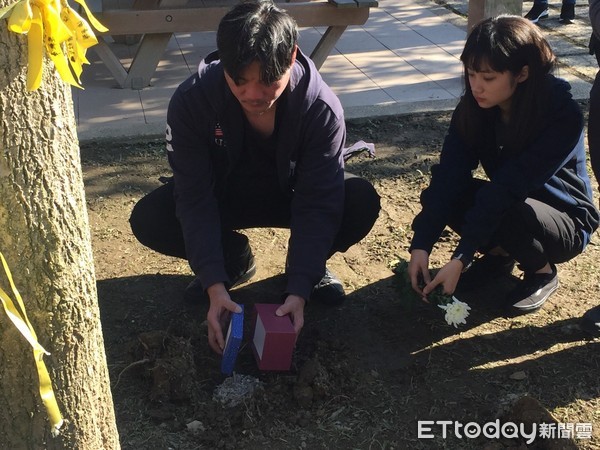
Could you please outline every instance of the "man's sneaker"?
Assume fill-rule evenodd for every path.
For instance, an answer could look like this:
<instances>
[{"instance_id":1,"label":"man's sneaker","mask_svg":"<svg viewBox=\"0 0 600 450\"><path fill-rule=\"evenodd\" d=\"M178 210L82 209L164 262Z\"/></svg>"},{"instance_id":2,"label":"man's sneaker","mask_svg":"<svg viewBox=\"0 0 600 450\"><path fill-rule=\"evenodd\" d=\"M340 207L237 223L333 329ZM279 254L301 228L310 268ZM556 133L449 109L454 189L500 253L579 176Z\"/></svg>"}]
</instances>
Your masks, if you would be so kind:
<instances>
[{"instance_id":1,"label":"man's sneaker","mask_svg":"<svg viewBox=\"0 0 600 450\"><path fill-rule=\"evenodd\" d=\"M205 298L205 292L200 282L199 278L195 277L186 288L184 292L184 300L188 303L197 303ZM236 278L232 280L231 286L227 285L230 289L235 287L251 279L255 275L256 271L256 267L252 259L252 264L247 271L241 274Z\"/></svg>"},{"instance_id":2,"label":"man's sneaker","mask_svg":"<svg viewBox=\"0 0 600 450\"><path fill-rule=\"evenodd\" d=\"M342 284L336 276L326 268L325 274L318 284L314 286L309 300L318 302L326 305L333 306L341 304L345 299L345 292Z\"/></svg>"},{"instance_id":3,"label":"man's sneaker","mask_svg":"<svg viewBox=\"0 0 600 450\"><path fill-rule=\"evenodd\" d=\"M231 278L231 284L227 286L230 290L250 280L256 273L256 266L254 262L254 258L252 255L249 265L243 273L239 273L235 276Z\"/></svg>"},{"instance_id":4,"label":"man's sneaker","mask_svg":"<svg viewBox=\"0 0 600 450\"><path fill-rule=\"evenodd\" d=\"M185 302L191 304L198 303L207 297L203 288L200 282L199 278L195 277L188 285L185 290L183 296Z\"/></svg>"},{"instance_id":5,"label":"man's sneaker","mask_svg":"<svg viewBox=\"0 0 600 450\"><path fill-rule=\"evenodd\" d=\"M535 2L532 8L525 16L525 18L529 19L532 23L536 23L540 20L547 19L549 15L549 11L547 5L536 5Z\"/></svg>"},{"instance_id":6,"label":"man's sneaker","mask_svg":"<svg viewBox=\"0 0 600 450\"><path fill-rule=\"evenodd\" d=\"M251 279L256 274L256 267L254 257L247 237L243 234L232 231L230 231L224 240L223 245L223 250L225 261L225 270L231 282L226 284L227 289L231 289ZM202 286L199 279L195 278L186 288L184 292L184 301L191 303L196 303L205 298L204 288Z\"/></svg>"},{"instance_id":7,"label":"man's sneaker","mask_svg":"<svg viewBox=\"0 0 600 450\"><path fill-rule=\"evenodd\" d=\"M232 261L225 263L225 269L231 282L226 284L227 289L232 289L239 285L248 281L256 274L256 267L253 254L250 252L249 254L245 254L241 260Z\"/></svg>"},{"instance_id":8,"label":"man's sneaker","mask_svg":"<svg viewBox=\"0 0 600 450\"><path fill-rule=\"evenodd\" d=\"M485 254L485 255L475 260L467 271L461 274L457 287L458 290L464 291L476 288L482 286L499 277L510 275L516 262L509 256Z\"/></svg>"},{"instance_id":9,"label":"man's sneaker","mask_svg":"<svg viewBox=\"0 0 600 450\"><path fill-rule=\"evenodd\" d=\"M592 308L586 312L583 316L581 320L581 328L585 331L596 337L600 336L600 305L599 305Z\"/></svg>"},{"instance_id":10,"label":"man's sneaker","mask_svg":"<svg viewBox=\"0 0 600 450\"><path fill-rule=\"evenodd\" d=\"M234 231L223 231L223 254L225 261L225 270L231 283L226 284L227 288L231 289L249 280L256 272L255 260L250 246L248 237L242 233Z\"/></svg>"},{"instance_id":11,"label":"man's sneaker","mask_svg":"<svg viewBox=\"0 0 600 450\"><path fill-rule=\"evenodd\" d=\"M528 313L538 310L558 287L558 279L556 267L551 265L552 272L549 274L541 274L528 272L524 272L524 276L515 289L508 294L508 304L512 305L512 309L521 313Z\"/></svg>"}]
</instances>

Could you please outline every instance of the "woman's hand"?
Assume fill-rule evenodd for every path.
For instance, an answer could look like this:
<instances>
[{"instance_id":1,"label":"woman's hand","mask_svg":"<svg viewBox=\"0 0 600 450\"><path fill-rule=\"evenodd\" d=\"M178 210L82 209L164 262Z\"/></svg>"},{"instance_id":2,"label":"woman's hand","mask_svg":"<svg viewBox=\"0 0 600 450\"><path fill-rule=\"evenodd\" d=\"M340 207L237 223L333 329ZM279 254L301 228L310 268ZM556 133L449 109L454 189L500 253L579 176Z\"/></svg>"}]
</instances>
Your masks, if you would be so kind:
<instances>
[{"instance_id":1,"label":"woman's hand","mask_svg":"<svg viewBox=\"0 0 600 450\"><path fill-rule=\"evenodd\" d=\"M463 269L463 263L459 260L453 259L440 269L432 281L423 288L423 294L426 296L434 290L438 285L442 285L444 294L449 295L453 294L455 290Z\"/></svg>"},{"instance_id":2,"label":"woman's hand","mask_svg":"<svg viewBox=\"0 0 600 450\"><path fill-rule=\"evenodd\" d=\"M210 306L207 314L208 332L208 337L209 345L217 354L222 354L225 344L222 330L228 319L231 313L238 313L242 311L241 307L236 303L232 301L223 283L216 283L208 288L207 291L210 301Z\"/></svg>"},{"instance_id":3,"label":"woman's hand","mask_svg":"<svg viewBox=\"0 0 600 450\"><path fill-rule=\"evenodd\" d=\"M295 330L297 335L298 335L304 324L303 310L306 302L302 297L295 295L287 295L287 297L283 305L279 307L276 311L276 315L281 317L287 314L289 314L293 324Z\"/></svg>"},{"instance_id":4,"label":"woman's hand","mask_svg":"<svg viewBox=\"0 0 600 450\"><path fill-rule=\"evenodd\" d=\"M428 263L429 255L425 250L414 249L416 250L412 250L408 268L408 273L412 287L423 299L426 295L422 290L422 283L428 284L431 282L431 278L429 270L429 261Z\"/></svg>"}]
</instances>

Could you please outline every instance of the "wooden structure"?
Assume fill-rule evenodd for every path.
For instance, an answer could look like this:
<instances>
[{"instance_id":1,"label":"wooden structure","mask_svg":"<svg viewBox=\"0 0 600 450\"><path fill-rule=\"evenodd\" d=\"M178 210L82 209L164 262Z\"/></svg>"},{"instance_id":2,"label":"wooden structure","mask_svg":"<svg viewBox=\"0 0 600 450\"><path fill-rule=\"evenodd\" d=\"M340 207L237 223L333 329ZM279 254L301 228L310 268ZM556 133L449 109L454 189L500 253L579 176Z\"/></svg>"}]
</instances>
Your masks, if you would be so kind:
<instances>
[{"instance_id":1,"label":"wooden structure","mask_svg":"<svg viewBox=\"0 0 600 450\"><path fill-rule=\"evenodd\" d=\"M523 0L469 0L468 9L468 31L470 31L477 23L485 18L493 17L502 14L522 15L522 10Z\"/></svg>"},{"instance_id":2,"label":"wooden structure","mask_svg":"<svg viewBox=\"0 0 600 450\"><path fill-rule=\"evenodd\" d=\"M221 19L237 1L233 0L134 0L124 7L116 4L115 0L103 0L103 11L95 15L109 30L106 34L113 36L126 35L141 35L140 43L129 69L125 68L100 34L99 43L93 47L122 88L142 89L150 84L151 79L173 33L208 31L215 31ZM326 30L310 56L319 69L340 37L349 25L362 25L367 21L371 7L377 7L377 0L292 0L285 2L276 2L294 18L300 27L314 27L327 26Z\"/></svg>"}]
</instances>

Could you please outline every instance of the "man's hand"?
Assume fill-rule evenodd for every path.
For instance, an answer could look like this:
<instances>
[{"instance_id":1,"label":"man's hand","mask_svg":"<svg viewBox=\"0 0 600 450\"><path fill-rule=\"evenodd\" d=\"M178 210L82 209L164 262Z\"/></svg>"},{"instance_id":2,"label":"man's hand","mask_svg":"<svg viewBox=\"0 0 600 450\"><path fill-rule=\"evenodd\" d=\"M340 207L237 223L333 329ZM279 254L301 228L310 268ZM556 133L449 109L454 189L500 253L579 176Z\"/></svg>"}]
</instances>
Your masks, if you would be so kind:
<instances>
[{"instance_id":1,"label":"man's hand","mask_svg":"<svg viewBox=\"0 0 600 450\"><path fill-rule=\"evenodd\" d=\"M434 279L423 288L423 294L426 296L434 290L440 283L443 287L443 293L447 295L453 294L455 290L463 269L463 264L460 260L454 259L443 266L436 275Z\"/></svg>"},{"instance_id":2,"label":"man's hand","mask_svg":"<svg viewBox=\"0 0 600 450\"><path fill-rule=\"evenodd\" d=\"M303 310L306 302L302 297L295 295L288 295L283 305L279 307L276 311L276 315L280 317L289 314L291 318L293 325L297 335L298 335L304 324Z\"/></svg>"},{"instance_id":3,"label":"man's hand","mask_svg":"<svg viewBox=\"0 0 600 450\"><path fill-rule=\"evenodd\" d=\"M210 306L207 314L208 332L208 337L209 345L217 354L222 354L225 344L222 329L231 313L239 313L242 309L238 304L232 301L223 283L216 283L208 288L207 291L210 301Z\"/></svg>"},{"instance_id":4,"label":"man's hand","mask_svg":"<svg viewBox=\"0 0 600 450\"><path fill-rule=\"evenodd\" d=\"M426 295L421 288L421 281L428 285L431 281L431 276L429 270L429 261L428 263L429 255L425 250L416 249L411 251L411 256L408 267L408 273L412 287L423 299Z\"/></svg>"}]
</instances>

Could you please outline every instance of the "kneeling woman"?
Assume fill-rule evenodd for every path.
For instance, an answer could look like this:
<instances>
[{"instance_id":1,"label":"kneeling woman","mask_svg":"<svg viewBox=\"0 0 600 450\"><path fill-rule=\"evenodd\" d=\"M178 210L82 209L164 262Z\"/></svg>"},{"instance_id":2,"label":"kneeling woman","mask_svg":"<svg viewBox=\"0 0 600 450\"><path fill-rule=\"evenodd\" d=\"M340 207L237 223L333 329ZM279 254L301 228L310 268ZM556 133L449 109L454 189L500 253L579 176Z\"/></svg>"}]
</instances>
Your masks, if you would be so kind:
<instances>
[{"instance_id":1,"label":"kneeling woman","mask_svg":"<svg viewBox=\"0 0 600 450\"><path fill-rule=\"evenodd\" d=\"M537 27L525 19L514 16L501 16L480 22L468 36L461 58L464 66L466 90L454 112L438 163L432 167L430 184L421 194L422 211L414 218L409 271L412 287L424 298L439 284L447 294L453 293L458 285L461 289L484 283L503 273L511 273L516 262L524 274L517 287L508 296L505 305L519 312L537 311L558 286L556 264L571 260L584 250L599 222L599 214L593 203L583 139L583 115L578 105L571 97L569 84L551 74L555 64L555 55ZM429 269L429 255L447 224L461 236L451 260L442 267L432 281ZM473 177L473 172L481 164L488 180ZM484 255L472 263L476 251Z\"/></svg>"}]
</instances>

